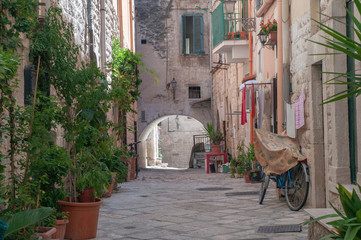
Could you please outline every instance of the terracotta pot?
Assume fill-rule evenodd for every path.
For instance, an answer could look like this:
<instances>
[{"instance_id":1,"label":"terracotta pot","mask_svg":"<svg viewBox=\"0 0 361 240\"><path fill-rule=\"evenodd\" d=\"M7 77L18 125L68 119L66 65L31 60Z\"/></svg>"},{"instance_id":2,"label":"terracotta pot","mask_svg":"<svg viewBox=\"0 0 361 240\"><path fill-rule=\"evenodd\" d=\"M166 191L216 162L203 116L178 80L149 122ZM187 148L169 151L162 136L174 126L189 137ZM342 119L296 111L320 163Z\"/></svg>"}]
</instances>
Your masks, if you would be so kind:
<instances>
[{"instance_id":1,"label":"terracotta pot","mask_svg":"<svg viewBox=\"0 0 361 240\"><path fill-rule=\"evenodd\" d=\"M221 149L221 145L211 145L211 152L214 153L221 153L222 152Z\"/></svg>"},{"instance_id":2,"label":"terracotta pot","mask_svg":"<svg viewBox=\"0 0 361 240\"><path fill-rule=\"evenodd\" d=\"M51 239L53 234L56 232L56 228L54 227L40 227L39 230L40 231L34 234L41 237L42 237L43 240L49 240Z\"/></svg>"},{"instance_id":3,"label":"terracotta pot","mask_svg":"<svg viewBox=\"0 0 361 240\"><path fill-rule=\"evenodd\" d=\"M133 180L135 179L135 175L136 171L135 166L136 158L134 157L133 156L130 160L130 167L128 171L129 171L129 180Z\"/></svg>"},{"instance_id":4,"label":"terracotta pot","mask_svg":"<svg viewBox=\"0 0 361 240\"><path fill-rule=\"evenodd\" d=\"M56 232L52 235L52 239L56 239L63 240L65 235L66 227L66 226L69 221L67 220L56 220L56 221L55 225L56 223L55 229L56 227Z\"/></svg>"},{"instance_id":5,"label":"terracotta pot","mask_svg":"<svg viewBox=\"0 0 361 240\"><path fill-rule=\"evenodd\" d=\"M251 183L250 177L248 172L244 172L244 178L246 183Z\"/></svg>"},{"instance_id":6,"label":"terracotta pot","mask_svg":"<svg viewBox=\"0 0 361 240\"><path fill-rule=\"evenodd\" d=\"M100 206L103 202L101 200L97 200L99 201L84 203L59 201L60 210L63 212L68 212L68 216L69 222L66 227L65 238L68 239L89 239L96 238L98 221L99 212Z\"/></svg>"},{"instance_id":7,"label":"terracotta pot","mask_svg":"<svg viewBox=\"0 0 361 240\"><path fill-rule=\"evenodd\" d=\"M80 195L78 197L79 202L94 202L95 200L95 193L93 188L86 188L88 189L84 189L84 191L80 192Z\"/></svg>"},{"instance_id":8,"label":"terracotta pot","mask_svg":"<svg viewBox=\"0 0 361 240\"><path fill-rule=\"evenodd\" d=\"M271 31L269 34L269 39L267 43L270 44L276 44L277 42L277 31Z\"/></svg>"}]
</instances>

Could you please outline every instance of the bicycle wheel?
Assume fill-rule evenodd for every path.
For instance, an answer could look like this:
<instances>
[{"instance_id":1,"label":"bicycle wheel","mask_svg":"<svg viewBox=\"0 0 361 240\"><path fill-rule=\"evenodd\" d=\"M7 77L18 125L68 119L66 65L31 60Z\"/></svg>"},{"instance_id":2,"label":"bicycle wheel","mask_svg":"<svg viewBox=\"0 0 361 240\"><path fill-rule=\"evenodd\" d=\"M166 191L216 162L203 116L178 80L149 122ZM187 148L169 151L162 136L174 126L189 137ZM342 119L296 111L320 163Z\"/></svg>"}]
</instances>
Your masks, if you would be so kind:
<instances>
[{"instance_id":1,"label":"bicycle wheel","mask_svg":"<svg viewBox=\"0 0 361 240\"><path fill-rule=\"evenodd\" d=\"M290 171L291 182L288 176L287 175L285 193L286 201L289 207L292 211L297 211L301 209L304 205L307 199L309 187L309 181L308 168L306 164L304 163L298 163L295 167L288 171Z\"/></svg>"},{"instance_id":2,"label":"bicycle wheel","mask_svg":"<svg viewBox=\"0 0 361 240\"><path fill-rule=\"evenodd\" d=\"M263 173L262 173L263 175L261 181L261 186L259 194L259 204L262 204L267 190L269 184L270 178L269 176Z\"/></svg>"}]
</instances>

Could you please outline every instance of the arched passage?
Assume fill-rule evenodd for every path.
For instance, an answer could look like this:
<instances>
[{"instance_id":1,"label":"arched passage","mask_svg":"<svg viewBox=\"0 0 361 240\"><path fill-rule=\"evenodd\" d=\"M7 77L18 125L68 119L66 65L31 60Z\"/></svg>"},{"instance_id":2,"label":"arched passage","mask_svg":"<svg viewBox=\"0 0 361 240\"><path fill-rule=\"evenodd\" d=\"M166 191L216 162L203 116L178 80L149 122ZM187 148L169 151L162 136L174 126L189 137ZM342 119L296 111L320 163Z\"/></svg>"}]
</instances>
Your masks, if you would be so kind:
<instances>
[{"instance_id":1,"label":"arched passage","mask_svg":"<svg viewBox=\"0 0 361 240\"><path fill-rule=\"evenodd\" d=\"M188 168L189 164L190 156L193 145L193 136L205 134L204 128L202 123L196 119L188 116L180 115L167 115L169 116L164 116L157 119L148 124L142 132L139 137L140 142L138 164L140 168L145 168L151 166L165 166L177 168Z\"/></svg>"}]
</instances>

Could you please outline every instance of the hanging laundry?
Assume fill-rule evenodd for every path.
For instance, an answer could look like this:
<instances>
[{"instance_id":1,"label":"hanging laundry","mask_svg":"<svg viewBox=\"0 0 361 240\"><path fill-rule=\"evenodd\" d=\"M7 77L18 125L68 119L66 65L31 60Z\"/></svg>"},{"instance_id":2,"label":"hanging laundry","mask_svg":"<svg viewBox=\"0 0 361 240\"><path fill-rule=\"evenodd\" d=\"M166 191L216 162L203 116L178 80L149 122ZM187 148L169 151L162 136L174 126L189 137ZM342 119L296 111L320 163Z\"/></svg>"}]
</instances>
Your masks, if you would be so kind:
<instances>
[{"instance_id":1,"label":"hanging laundry","mask_svg":"<svg viewBox=\"0 0 361 240\"><path fill-rule=\"evenodd\" d=\"M296 125L296 129L298 129L302 127L305 123L304 112L304 102L306 98L303 90L298 100L295 103L295 109Z\"/></svg>"},{"instance_id":2,"label":"hanging laundry","mask_svg":"<svg viewBox=\"0 0 361 240\"><path fill-rule=\"evenodd\" d=\"M241 111L241 125L243 125L248 122L247 121L246 104L246 87L244 87L242 92L242 96Z\"/></svg>"},{"instance_id":3,"label":"hanging laundry","mask_svg":"<svg viewBox=\"0 0 361 240\"><path fill-rule=\"evenodd\" d=\"M295 106L296 105L292 104L285 103L286 107L287 119L286 123L287 123L286 127L287 135L292 138L296 138L296 128L295 111Z\"/></svg>"}]
</instances>

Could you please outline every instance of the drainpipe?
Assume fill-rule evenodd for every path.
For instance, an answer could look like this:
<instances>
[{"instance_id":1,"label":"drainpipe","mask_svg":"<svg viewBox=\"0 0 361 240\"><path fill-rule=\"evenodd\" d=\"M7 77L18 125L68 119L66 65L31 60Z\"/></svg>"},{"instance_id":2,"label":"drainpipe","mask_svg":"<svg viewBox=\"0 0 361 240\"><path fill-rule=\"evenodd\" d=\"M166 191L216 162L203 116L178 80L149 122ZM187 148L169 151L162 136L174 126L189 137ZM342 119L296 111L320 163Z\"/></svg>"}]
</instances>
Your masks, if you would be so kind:
<instances>
[{"instance_id":1,"label":"drainpipe","mask_svg":"<svg viewBox=\"0 0 361 240\"><path fill-rule=\"evenodd\" d=\"M101 25L101 36L100 41L101 61L100 66L102 71L105 72L106 51L105 36L105 5L104 0L102 0L100 1Z\"/></svg>"},{"instance_id":2,"label":"drainpipe","mask_svg":"<svg viewBox=\"0 0 361 240\"><path fill-rule=\"evenodd\" d=\"M92 5L91 0L87 0L87 8L88 26L89 44L89 53L90 61L96 61L96 57L94 52L94 48L93 43L94 45L93 38L92 20Z\"/></svg>"},{"instance_id":3,"label":"drainpipe","mask_svg":"<svg viewBox=\"0 0 361 240\"><path fill-rule=\"evenodd\" d=\"M133 53L134 51L134 43L133 28L133 6L132 1L134 0L129 0L130 18L130 41L131 49L130 49Z\"/></svg>"},{"instance_id":4,"label":"drainpipe","mask_svg":"<svg viewBox=\"0 0 361 240\"><path fill-rule=\"evenodd\" d=\"M283 0L282 3L282 24L284 31L282 32L283 44L283 79L283 97L285 101L286 102L290 102L290 75L289 71L290 67L290 50L289 52L290 47L289 28L290 30L289 11L289 0Z\"/></svg>"},{"instance_id":5,"label":"drainpipe","mask_svg":"<svg viewBox=\"0 0 361 240\"><path fill-rule=\"evenodd\" d=\"M283 30L282 17L282 4L283 0L277 0L277 20L278 24L277 35L277 58L278 56L277 63L277 127L278 133L284 132L283 131L283 116L284 106L283 100L284 102L283 95L283 43L282 34Z\"/></svg>"},{"instance_id":6,"label":"drainpipe","mask_svg":"<svg viewBox=\"0 0 361 240\"><path fill-rule=\"evenodd\" d=\"M120 37L119 35L120 39L121 46L122 48L124 47L123 26L123 12L122 14L123 9L122 5L123 1L122 0L118 0L118 12L120 32Z\"/></svg>"}]
</instances>

